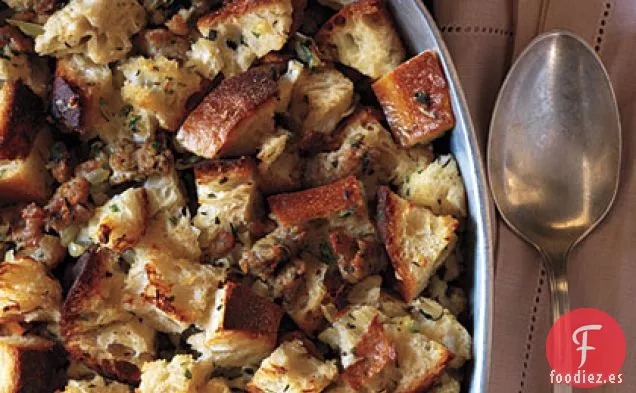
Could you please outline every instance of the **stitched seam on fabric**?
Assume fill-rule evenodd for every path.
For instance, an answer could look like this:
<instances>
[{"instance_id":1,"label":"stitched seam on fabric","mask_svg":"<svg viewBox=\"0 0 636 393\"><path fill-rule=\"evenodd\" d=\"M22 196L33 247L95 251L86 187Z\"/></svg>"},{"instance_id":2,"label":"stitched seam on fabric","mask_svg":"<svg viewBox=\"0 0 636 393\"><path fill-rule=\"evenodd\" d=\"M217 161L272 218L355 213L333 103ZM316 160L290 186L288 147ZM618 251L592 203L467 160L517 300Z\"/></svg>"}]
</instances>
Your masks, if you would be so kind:
<instances>
[{"instance_id":1,"label":"stitched seam on fabric","mask_svg":"<svg viewBox=\"0 0 636 393\"><path fill-rule=\"evenodd\" d=\"M536 319L536 316L538 311L544 284L546 279L546 271L542 268L541 268L538 280L530 319L530 323L528 333L525 344L525 350L523 360L523 368L521 373L519 393L523 393L525 390L527 376L534 335Z\"/></svg>"},{"instance_id":2,"label":"stitched seam on fabric","mask_svg":"<svg viewBox=\"0 0 636 393\"><path fill-rule=\"evenodd\" d=\"M506 29L498 27L494 27L471 25L442 25L439 30L443 33L464 33L477 34L490 35L507 36L512 37L514 33L514 29Z\"/></svg>"},{"instance_id":3,"label":"stitched seam on fabric","mask_svg":"<svg viewBox=\"0 0 636 393\"><path fill-rule=\"evenodd\" d=\"M597 53L599 53L602 47L607 21L610 15L611 9L612 11L613 6L612 2L608 1L603 4L603 10L599 21L594 43L594 48Z\"/></svg>"}]
</instances>

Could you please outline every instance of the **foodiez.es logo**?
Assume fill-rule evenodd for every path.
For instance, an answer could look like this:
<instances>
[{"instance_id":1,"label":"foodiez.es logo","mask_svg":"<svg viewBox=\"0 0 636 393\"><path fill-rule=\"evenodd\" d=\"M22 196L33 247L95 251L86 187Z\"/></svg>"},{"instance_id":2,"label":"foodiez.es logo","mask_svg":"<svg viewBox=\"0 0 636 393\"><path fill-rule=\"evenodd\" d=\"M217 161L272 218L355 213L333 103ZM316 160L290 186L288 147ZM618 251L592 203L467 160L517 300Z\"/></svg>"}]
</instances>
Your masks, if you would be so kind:
<instances>
[{"instance_id":1,"label":"foodiez.es logo","mask_svg":"<svg viewBox=\"0 0 636 393\"><path fill-rule=\"evenodd\" d=\"M546 345L546 354L551 367L550 380L553 384L563 383L582 388L588 388L600 386L607 383L614 384L623 383L623 376L620 372L626 353L626 344L623 332L618 323L609 315L599 310L590 308L584 308L571 311L560 317L550 330Z\"/></svg>"}]
</instances>

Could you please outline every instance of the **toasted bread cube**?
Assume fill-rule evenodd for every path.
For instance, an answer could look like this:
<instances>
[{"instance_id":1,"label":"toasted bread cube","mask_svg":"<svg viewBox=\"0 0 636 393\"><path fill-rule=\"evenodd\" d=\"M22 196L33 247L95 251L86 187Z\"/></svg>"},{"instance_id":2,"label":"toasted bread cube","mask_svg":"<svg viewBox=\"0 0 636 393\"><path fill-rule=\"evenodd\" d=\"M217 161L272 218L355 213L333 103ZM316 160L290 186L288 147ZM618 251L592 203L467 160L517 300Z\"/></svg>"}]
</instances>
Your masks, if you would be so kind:
<instances>
[{"instance_id":1,"label":"toasted bread cube","mask_svg":"<svg viewBox=\"0 0 636 393\"><path fill-rule=\"evenodd\" d=\"M208 393L204 388L208 381L208 378L213 369L212 361L195 361L191 355L177 355L169 362L162 360L147 363L143 366L141 380L137 393Z\"/></svg>"},{"instance_id":2,"label":"toasted bread cube","mask_svg":"<svg viewBox=\"0 0 636 393\"><path fill-rule=\"evenodd\" d=\"M91 380L69 380L64 391L61 393L131 393L131 386L114 381L110 381L106 380L99 375L95 375Z\"/></svg>"},{"instance_id":3,"label":"toasted bread cube","mask_svg":"<svg viewBox=\"0 0 636 393\"><path fill-rule=\"evenodd\" d=\"M49 274L45 265L29 258L23 258L12 261L7 261L0 264L0 323L11 322L58 322L60 318L60 313L62 301L62 289L58 281Z\"/></svg>"},{"instance_id":4,"label":"toasted bread cube","mask_svg":"<svg viewBox=\"0 0 636 393\"><path fill-rule=\"evenodd\" d=\"M182 66L177 61L162 56L150 59L142 57L133 57L128 59L119 67L125 78L124 84L121 91L124 101L137 108L142 109L154 115L162 128L172 131L176 131L180 125L186 113L186 103L189 97L201 89L201 78L195 73Z\"/></svg>"},{"instance_id":5,"label":"toasted bread cube","mask_svg":"<svg viewBox=\"0 0 636 393\"><path fill-rule=\"evenodd\" d=\"M49 196L51 179L44 165L48 160L48 150L51 143L51 137L44 121L44 112L41 100L33 91L19 81L14 82L6 81L0 89L0 201L10 202L21 201L38 201L42 202Z\"/></svg>"},{"instance_id":6,"label":"toasted bread cube","mask_svg":"<svg viewBox=\"0 0 636 393\"><path fill-rule=\"evenodd\" d=\"M447 373L443 373L439 379L432 384L430 391L432 393L460 393L461 389L461 385L459 381L452 377Z\"/></svg>"},{"instance_id":7,"label":"toasted bread cube","mask_svg":"<svg viewBox=\"0 0 636 393\"><path fill-rule=\"evenodd\" d=\"M425 298L419 298L408 304L411 310L415 321L414 327L428 337L443 345L452 353L453 358L449 365L454 368L459 368L468 360L472 359L472 339L469 332L459 323L454 315L450 311L433 300Z\"/></svg>"},{"instance_id":8,"label":"toasted bread cube","mask_svg":"<svg viewBox=\"0 0 636 393\"><path fill-rule=\"evenodd\" d=\"M181 127L177 135L177 140L188 150L198 155L208 158L248 155L256 152L260 146L263 138L274 131L274 112L277 105L278 86L271 73L256 68L225 80L204 98L202 102L190 113Z\"/></svg>"},{"instance_id":9,"label":"toasted bread cube","mask_svg":"<svg viewBox=\"0 0 636 393\"><path fill-rule=\"evenodd\" d=\"M269 392L310 393L320 393L338 374L337 368L333 361L329 362L324 362L311 355L301 340L286 341L278 347L269 357L264 360L247 387L248 392L256 393Z\"/></svg>"},{"instance_id":10,"label":"toasted bread cube","mask_svg":"<svg viewBox=\"0 0 636 393\"><path fill-rule=\"evenodd\" d=\"M84 134L106 126L107 121L104 117L105 103L114 92L112 72L108 65L97 65L84 56L77 54L57 60L51 98L51 113L55 119L69 129Z\"/></svg>"},{"instance_id":11,"label":"toasted bread cube","mask_svg":"<svg viewBox=\"0 0 636 393\"><path fill-rule=\"evenodd\" d=\"M395 139L403 147L409 147L419 144L425 144L439 137L454 126L455 121L450 101L449 88L437 55L431 51L425 51L402 64L375 82L372 87L383 109Z\"/></svg>"},{"instance_id":12,"label":"toasted bread cube","mask_svg":"<svg viewBox=\"0 0 636 393\"><path fill-rule=\"evenodd\" d=\"M167 29L161 28L143 29L135 38L135 45L144 56L149 57L158 57L162 56L169 59L178 60L182 62L186 61L187 57L187 53L190 48L190 43L188 39L175 34Z\"/></svg>"},{"instance_id":13,"label":"toasted bread cube","mask_svg":"<svg viewBox=\"0 0 636 393\"><path fill-rule=\"evenodd\" d=\"M45 114L41 99L28 87L20 81L10 82L8 81L3 83L0 89L0 160L9 160L26 157L32 149L34 140L39 131L44 129L44 118Z\"/></svg>"},{"instance_id":14,"label":"toasted bread cube","mask_svg":"<svg viewBox=\"0 0 636 393\"><path fill-rule=\"evenodd\" d=\"M347 115L353 104L354 90L353 82L337 70L330 68L321 68L311 72L305 71L303 76L296 82L291 97L289 112L296 123L300 125L304 139L329 136L335 129L339 121Z\"/></svg>"},{"instance_id":15,"label":"toasted bread cube","mask_svg":"<svg viewBox=\"0 0 636 393\"><path fill-rule=\"evenodd\" d=\"M134 255L142 258L156 254L161 254L178 258L184 258L194 261L198 261L201 255L201 250L199 246L199 238L201 231L191 223L189 212L181 206L169 210L161 211L150 220L146 231L139 243L133 249Z\"/></svg>"},{"instance_id":16,"label":"toasted bread cube","mask_svg":"<svg viewBox=\"0 0 636 393\"><path fill-rule=\"evenodd\" d=\"M201 34L217 44L223 60L223 74L227 77L246 71L256 59L264 56L271 51L280 50L286 42L292 26L294 9L291 0L240 0L226 3L219 9L197 20L197 27Z\"/></svg>"},{"instance_id":17,"label":"toasted bread cube","mask_svg":"<svg viewBox=\"0 0 636 393\"><path fill-rule=\"evenodd\" d=\"M63 387L65 376L65 361L63 351L58 348L54 342L35 336L26 336L24 337L0 337L0 377L0 391L4 393L43 392L51 392L58 388Z\"/></svg>"},{"instance_id":18,"label":"toasted bread cube","mask_svg":"<svg viewBox=\"0 0 636 393\"><path fill-rule=\"evenodd\" d=\"M373 79L377 79L396 68L405 59L406 53L391 16L384 6L382 0L361 0L344 7L323 25L315 37L317 43L322 53L329 59L334 60L353 68Z\"/></svg>"},{"instance_id":19,"label":"toasted bread cube","mask_svg":"<svg viewBox=\"0 0 636 393\"><path fill-rule=\"evenodd\" d=\"M435 214L451 215L455 217L466 217L466 195L463 183L455 161L452 155L444 155L439 157L424 168L414 171L405 181L402 185L400 191L400 195L418 205L427 207Z\"/></svg>"},{"instance_id":20,"label":"toasted bread cube","mask_svg":"<svg viewBox=\"0 0 636 393\"><path fill-rule=\"evenodd\" d=\"M434 383L442 373L453 356L448 349L425 335L416 331L412 327L412 322L404 319L402 324L398 323L389 323L385 324L386 333L395 344L397 355L398 373L399 377L397 386L394 391L398 393L412 393L424 391Z\"/></svg>"},{"instance_id":21,"label":"toasted bread cube","mask_svg":"<svg viewBox=\"0 0 636 393\"><path fill-rule=\"evenodd\" d=\"M0 28L0 34L2 37L3 56L0 60L0 80L8 82L15 82L20 81L31 89L34 93L45 99L50 89L50 73L47 59L30 56L32 48L32 42L23 35L18 29L6 24Z\"/></svg>"},{"instance_id":22,"label":"toasted bread cube","mask_svg":"<svg viewBox=\"0 0 636 393\"><path fill-rule=\"evenodd\" d=\"M132 47L131 36L141 30L145 23L146 13L143 7L135 0L121 0L114 7L111 3L92 0L73 0L49 17L43 27L44 33L37 36L35 40L35 51L41 55L52 55L58 57L70 54L84 53L94 62L98 64L107 64L123 58Z\"/></svg>"},{"instance_id":23,"label":"toasted bread cube","mask_svg":"<svg viewBox=\"0 0 636 393\"><path fill-rule=\"evenodd\" d=\"M48 130L44 129L38 133L27 156L8 160L4 159L0 159L0 201L5 202L32 201L44 202L51 195L51 189L52 179L45 166L48 158L49 148L52 143L51 135Z\"/></svg>"},{"instance_id":24,"label":"toasted bread cube","mask_svg":"<svg viewBox=\"0 0 636 393\"><path fill-rule=\"evenodd\" d=\"M249 229L250 223L258 220L262 207L262 201L256 183L256 166L253 160L248 157L236 160L220 160L204 162L197 165L194 170L199 206L197 213L193 220L193 224L201 230L200 243L210 256L221 257L239 243L248 246L252 243Z\"/></svg>"},{"instance_id":25,"label":"toasted bread cube","mask_svg":"<svg viewBox=\"0 0 636 393\"><path fill-rule=\"evenodd\" d=\"M279 129L276 133L265 139L257 156L258 160L259 188L266 195L297 190L301 187L301 179L303 172L304 163L300 156L297 145L290 142L291 134L285 130Z\"/></svg>"},{"instance_id":26,"label":"toasted bread cube","mask_svg":"<svg viewBox=\"0 0 636 393\"><path fill-rule=\"evenodd\" d=\"M186 63L186 67L194 67L201 75L210 80L213 80L221 71L225 63L222 56L221 51L217 42L201 37L191 44L190 50L187 53L188 59Z\"/></svg>"},{"instance_id":27,"label":"toasted bread cube","mask_svg":"<svg viewBox=\"0 0 636 393\"><path fill-rule=\"evenodd\" d=\"M418 148L406 150L398 147L394 142L389 132L381 124L382 115L377 110L367 107L363 107L350 116L335 134L341 141L338 150L318 154L308 160L304 175L304 180L306 184L313 187L330 183L353 174L364 182L367 195L374 198L379 184L400 183L406 175L416 170L418 166L429 162L430 153L424 149Z\"/></svg>"},{"instance_id":28,"label":"toasted bread cube","mask_svg":"<svg viewBox=\"0 0 636 393\"><path fill-rule=\"evenodd\" d=\"M416 206L412 203L401 198L384 186L379 189L378 216L378 227L383 241L396 273L399 290L405 300L410 301L416 297L427 285L430 278L453 250L457 239L455 232L459 222L451 216L437 216L428 209Z\"/></svg>"},{"instance_id":29,"label":"toasted bread cube","mask_svg":"<svg viewBox=\"0 0 636 393\"><path fill-rule=\"evenodd\" d=\"M150 217L154 216L159 212L173 210L176 208L185 206L186 200L177 171L171 168L169 172L165 174L157 174L149 176L144 183L144 187L146 191L148 199L148 213Z\"/></svg>"},{"instance_id":30,"label":"toasted bread cube","mask_svg":"<svg viewBox=\"0 0 636 393\"><path fill-rule=\"evenodd\" d=\"M272 215L279 224L284 226L301 225L317 219L334 220L340 220L344 222L355 216L367 216L368 214L364 190L354 176L348 177L328 185L291 193L275 195L267 198Z\"/></svg>"},{"instance_id":31,"label":"toasted bread cube","mask_svg":"<svg viewBox=\"0 0 636 393\"><path fill-rule=\"evenodd\" d=\"M167 333L181 333L192 324L203 325L203 319L219 283L225 280L224 272L217 268L180 258L174 257L169 253L149 251L145 251L142 255L138 255L126 279L126 295L124 299L124 308L146 319L148 323L158 330Z\"/></svg>"},{"instance_id":32,"label":"toasted bread cube","mask_svg":"<svg viewBox=\"0 0 636 393\"><path fill-rule=\"evenodd\" d=\"M78 262L79 274L68 294L62 309L61 332L65 342L65 347L72 358L85 364L103 375L113 377L126 382L133 383L139 381L141 365L154 358L155 346L155 331L142 318L138 318L123 309L123 297L124 281L126 277L125 268L117 255L106 248L84 254Z\"/></svg>"},{"instance_id":33,"label":"toasted bread cube","mask_svg":"<svg viewBox=\"0 0 636 393\"><path fill-rule=\"evenodd\" d=\"M122 193L114 196L102 206L97 208L86 229L88 237L94 242L110 248L118 252L122 252L128 248L135 246L142 237L146 229L148 218L148 200L145 188L130 188Z\"/></svg>"},{"instance_id":34,"label":"toasted bread cube","mask_svg":"<svg viewBox=\"0 0 636 393\"><path fill-rule=\"evenodd\" d=\"M223 288L217 290L209 324L205 332L191 337L189 341L195 349L211 358L215 364L224 367L235 367L256 364L269 355L276 346L278 329L283 313L279 306L257 295L246 285L228 281Z\"/></svg>"}]
</instances>

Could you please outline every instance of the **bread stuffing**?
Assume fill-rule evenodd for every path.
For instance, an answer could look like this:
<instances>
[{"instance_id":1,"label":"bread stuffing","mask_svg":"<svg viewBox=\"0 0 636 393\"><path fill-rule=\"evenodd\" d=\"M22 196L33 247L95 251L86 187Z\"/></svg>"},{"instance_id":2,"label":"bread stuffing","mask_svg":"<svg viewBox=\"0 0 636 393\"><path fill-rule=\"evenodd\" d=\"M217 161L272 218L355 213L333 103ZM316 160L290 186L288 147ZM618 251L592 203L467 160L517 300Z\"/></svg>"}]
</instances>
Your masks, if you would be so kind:
<instances>
[{"instance_id":1,"label":"bread stuffing","mask_svg":"<svg viewBox=\"0 0 636 393\"><path fill-rule=\"evenodd\" d=\"M459 393L473 356L471 332L464 325L470 316L462 249L463 224L470 211L459 163L449 152L446 138L430 143L453 129L454 119L444 65L433 51L410 53L384 0L69 0L7 0L0 16L0 292L0 392L67 393Z\"/></svg>"}]
</instances>

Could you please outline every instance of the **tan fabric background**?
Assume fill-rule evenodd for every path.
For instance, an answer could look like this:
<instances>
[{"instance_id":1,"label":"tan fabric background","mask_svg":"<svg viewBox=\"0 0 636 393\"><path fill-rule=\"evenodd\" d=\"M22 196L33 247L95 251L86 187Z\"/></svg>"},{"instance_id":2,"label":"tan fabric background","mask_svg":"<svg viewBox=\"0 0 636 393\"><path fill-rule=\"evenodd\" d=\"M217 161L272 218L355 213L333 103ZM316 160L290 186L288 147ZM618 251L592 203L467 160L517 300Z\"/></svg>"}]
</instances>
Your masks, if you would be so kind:
<instances>
[{"instance_id":1,"label":"tan fabric background","mask_svg":"<svg viewBox=\"0 0 636 393\"><path fill-rule=\"evenodd\" d=\"M569 274L572 308L591 307L601 309L616 318L623 328L627 341L627 357L623 367L624 381L623 385L606 385L591 391L603 393L632 393L636 391L636 260L633 249L636 233L636 133L636 0L435 0L433 10L458 70L481 141L485 145L492 106L499 87L513 58L540 32L556 28L568 29L582 36L597 50L610 74L617 96L623 129L623 163L619 193L613 209L605 220L575 251L571 257ZM545 355L545 341L550 324L548 287L538 254L514 235L500 222L496 265L494 339L490 393L546 393L551 391L548 366Z\"/></svg>"}]
</instances>

